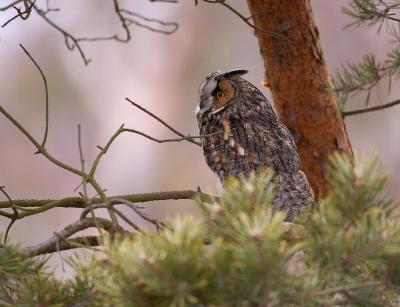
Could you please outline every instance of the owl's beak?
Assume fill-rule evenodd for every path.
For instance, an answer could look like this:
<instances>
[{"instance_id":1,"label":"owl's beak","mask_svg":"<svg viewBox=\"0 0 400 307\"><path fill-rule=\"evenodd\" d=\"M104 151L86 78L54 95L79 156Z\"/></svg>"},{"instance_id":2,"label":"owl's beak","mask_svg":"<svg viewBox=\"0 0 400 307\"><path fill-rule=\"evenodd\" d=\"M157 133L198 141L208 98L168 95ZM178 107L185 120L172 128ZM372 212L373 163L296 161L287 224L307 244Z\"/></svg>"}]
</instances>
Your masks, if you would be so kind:
<instances>
[{"instance_id":1,"label":"owl's beak","mask_svg":"<svg viewBox=\"0 0 400 307\"><path fill-rule=\"evenodd\" d=\"M203 114L204 112L208 110L212 103L210 97L201 97L199 102L197 106L195 111L196 117L199 120Z\"/></svg>"},{"instance_id":2,"label":"owl's beak","mask_svg":"<svg viewBox=\"0 0 400 307\"><path fill-rule=\"evenodd\" d=\"M196 107L195 112L197 118L198 118L203 114L205 110L204 109L205 104L204 100L200 100Z\"/></svg>"}]
</instances>

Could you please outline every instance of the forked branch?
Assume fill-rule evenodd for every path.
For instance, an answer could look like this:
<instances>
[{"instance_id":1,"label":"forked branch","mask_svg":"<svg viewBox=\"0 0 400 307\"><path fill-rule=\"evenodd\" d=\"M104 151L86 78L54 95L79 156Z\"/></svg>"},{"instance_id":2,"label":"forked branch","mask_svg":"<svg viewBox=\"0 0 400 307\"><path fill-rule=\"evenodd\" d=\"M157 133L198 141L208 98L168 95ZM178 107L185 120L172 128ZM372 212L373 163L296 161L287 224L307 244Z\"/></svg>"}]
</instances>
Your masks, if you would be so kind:
<instances>
[{"instance_id":1,"label":"forked branch","mask_svg":"<svg viewBox=\"0 0 400 307\"><path fill-rule=\"evenodd\" d=\"M68 242L67 238L80 231L93 227L100 227L106 231L110 233L115 232L115 225L111 222L105 219L101 218L86 218L69 225L60 231L56 233L51 237L47 240L37 245L27 247L22 249L22 252L29 255L34 256L51 252L57 251L57 245L68 246L72 246L72 242ZM120 226L117 230L122 233L126 233ZM91 238L91 243L95 243L94 242ZM62 244L63 241L66 241L66 242Z\"/></svg>"}]
</instances>

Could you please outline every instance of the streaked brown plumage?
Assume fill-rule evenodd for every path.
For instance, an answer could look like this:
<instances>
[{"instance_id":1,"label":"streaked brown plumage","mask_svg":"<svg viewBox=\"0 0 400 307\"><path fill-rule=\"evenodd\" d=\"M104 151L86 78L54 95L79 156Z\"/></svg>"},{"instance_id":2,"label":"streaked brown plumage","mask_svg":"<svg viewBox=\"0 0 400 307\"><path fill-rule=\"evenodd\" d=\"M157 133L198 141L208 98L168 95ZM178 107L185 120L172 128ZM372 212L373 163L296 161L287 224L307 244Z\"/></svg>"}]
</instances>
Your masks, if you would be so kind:
<instances>
[{"instance_id":1,"label":"streaked brown plumage","mask_svg":"<svg viewBox=\"0 0 400 307\"><path fill-rule=\"evenodd\" d=\"M228 176L248 175L253 171L260 171L268 167L274 170L275 195L273 202L275 209L282 209L286 211L288 221L307 212L309 205L314 202L314 196L305 175L300 169L300 159L293 139L289 131L279 119L265 96L253 85L241 77L247 70L235 70L226 72L217 71L207 78L200 87L200 100L196 113L201 136L222 131L221 133L202 139L202 146L207 164L219 177L223 183Z\"/></svg>"}]
</instances>

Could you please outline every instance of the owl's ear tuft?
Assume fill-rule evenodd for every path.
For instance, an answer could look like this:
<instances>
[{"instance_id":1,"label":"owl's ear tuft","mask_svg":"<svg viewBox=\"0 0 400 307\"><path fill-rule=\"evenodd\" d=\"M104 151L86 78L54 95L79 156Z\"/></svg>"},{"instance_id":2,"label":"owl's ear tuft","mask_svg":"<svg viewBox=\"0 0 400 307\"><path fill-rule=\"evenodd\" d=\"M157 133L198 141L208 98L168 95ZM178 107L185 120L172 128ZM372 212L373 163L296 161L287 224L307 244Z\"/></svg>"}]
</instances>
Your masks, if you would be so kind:
<instances>
[{"instance_id":1,"label":"owl's ear tuft","mask_svg":"<svg viewBox=\"0 0 400 307\"><path fill-rule=\"evenodd\" d=\"M236 70L231 70L224 73L223 76L228 79L233 80L234 80L247 73L248 73L248 70L242 69L234 69Z\"/></svg>"}]
</instances>

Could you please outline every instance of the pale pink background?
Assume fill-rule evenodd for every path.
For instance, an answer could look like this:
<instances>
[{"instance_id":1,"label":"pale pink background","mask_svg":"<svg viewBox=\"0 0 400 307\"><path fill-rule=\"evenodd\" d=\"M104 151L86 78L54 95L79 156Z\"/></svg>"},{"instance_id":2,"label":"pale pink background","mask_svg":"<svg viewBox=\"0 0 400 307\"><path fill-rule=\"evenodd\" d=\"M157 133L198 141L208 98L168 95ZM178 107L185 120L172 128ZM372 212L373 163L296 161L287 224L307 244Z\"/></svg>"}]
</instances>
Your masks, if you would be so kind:
<instances>
[{"instance_id":1,"label":"pale pink background","mask_svg":"<svg viewBox=\"0 0 400 307\"><path fill-rule=\"evenodd\" d=\"M0 103L30 130L38 139L42 138L44 126L44 94L41 76L17 44L23 43L41 66L49 81L50 107L50 123L48 150L58 158L77 167L79 163L77 143L77 124L82 124L84 151L87 163L91 162L98 151L95 145L103 145L121 123L160 138L174 137L167 129L126 102L124 98L129 97L157 114L182 132L197 134L197 124L194 115L198 86L205 76L218 69L245 68L251 70L246 78L256 84L269 98L269 93L260 86L263 76L263 65L256 40L250 28L234 15L221 6L203 3L195 8L194 1L181 0L179 4L152 3L143 1L121 1L121 6L145 15L179 23L179 31L169 36L150 32L144 28L132 27L133 40L126 45L114 42L82 43L83 50L93 61L86 68L76 51L71 52L66 49L62 35L50 27L34 14L26 21L16 20L0 31ZM220 190L218 181L205 164L200 148L188 143L158 144L136 135L127 134L120 137L100 164L97 179L110 195L171 190L194 189L199 185L204 190L213 193ZM34 148L24 136L4 118L0 117L0 140L1 148L0 171L0 185L5 185L12 198L60 198L78 194L72 190L80 183L80 178L53 165L41 156L33 154ZM341 13L341 9L348 1L313 0L312 5L326 60L331 70L348 61L358 61L366 53L373 53L381 60L390 48L388 34L376 35L376 28L365 31L357 29L341 30L350 19ZM400 197L399 181L400 149L399 135L400 123L400 106L383 111L345 119L354 150L361 154L377 152L390 175L390 191L394 198ZM52 6L61 8L61 12L50 13L49 17L77 36L103 36L122 32L119 21L113 12L112 1L53 1ZM17 221L11 233L11 241L24 246L39 242L79 217L79 210L56 209L40 216ZM191 201L168 201L145 205L154 217L194 211ZM390 96L384 83L372 97L371 103L376 104L387 102L400 96L399 80L394 80ZM231 0L231 4L247 16L248 10L244 0ZM349 108L362 107L363 97L353 99ZM1 24L11 17L14 11L0 13ZM7 220L0 218L0 233L4 231ZM0 7L9 2L1 0ZM45 0L36 2L43 6Z\"/></svg>"}]
</instances>

